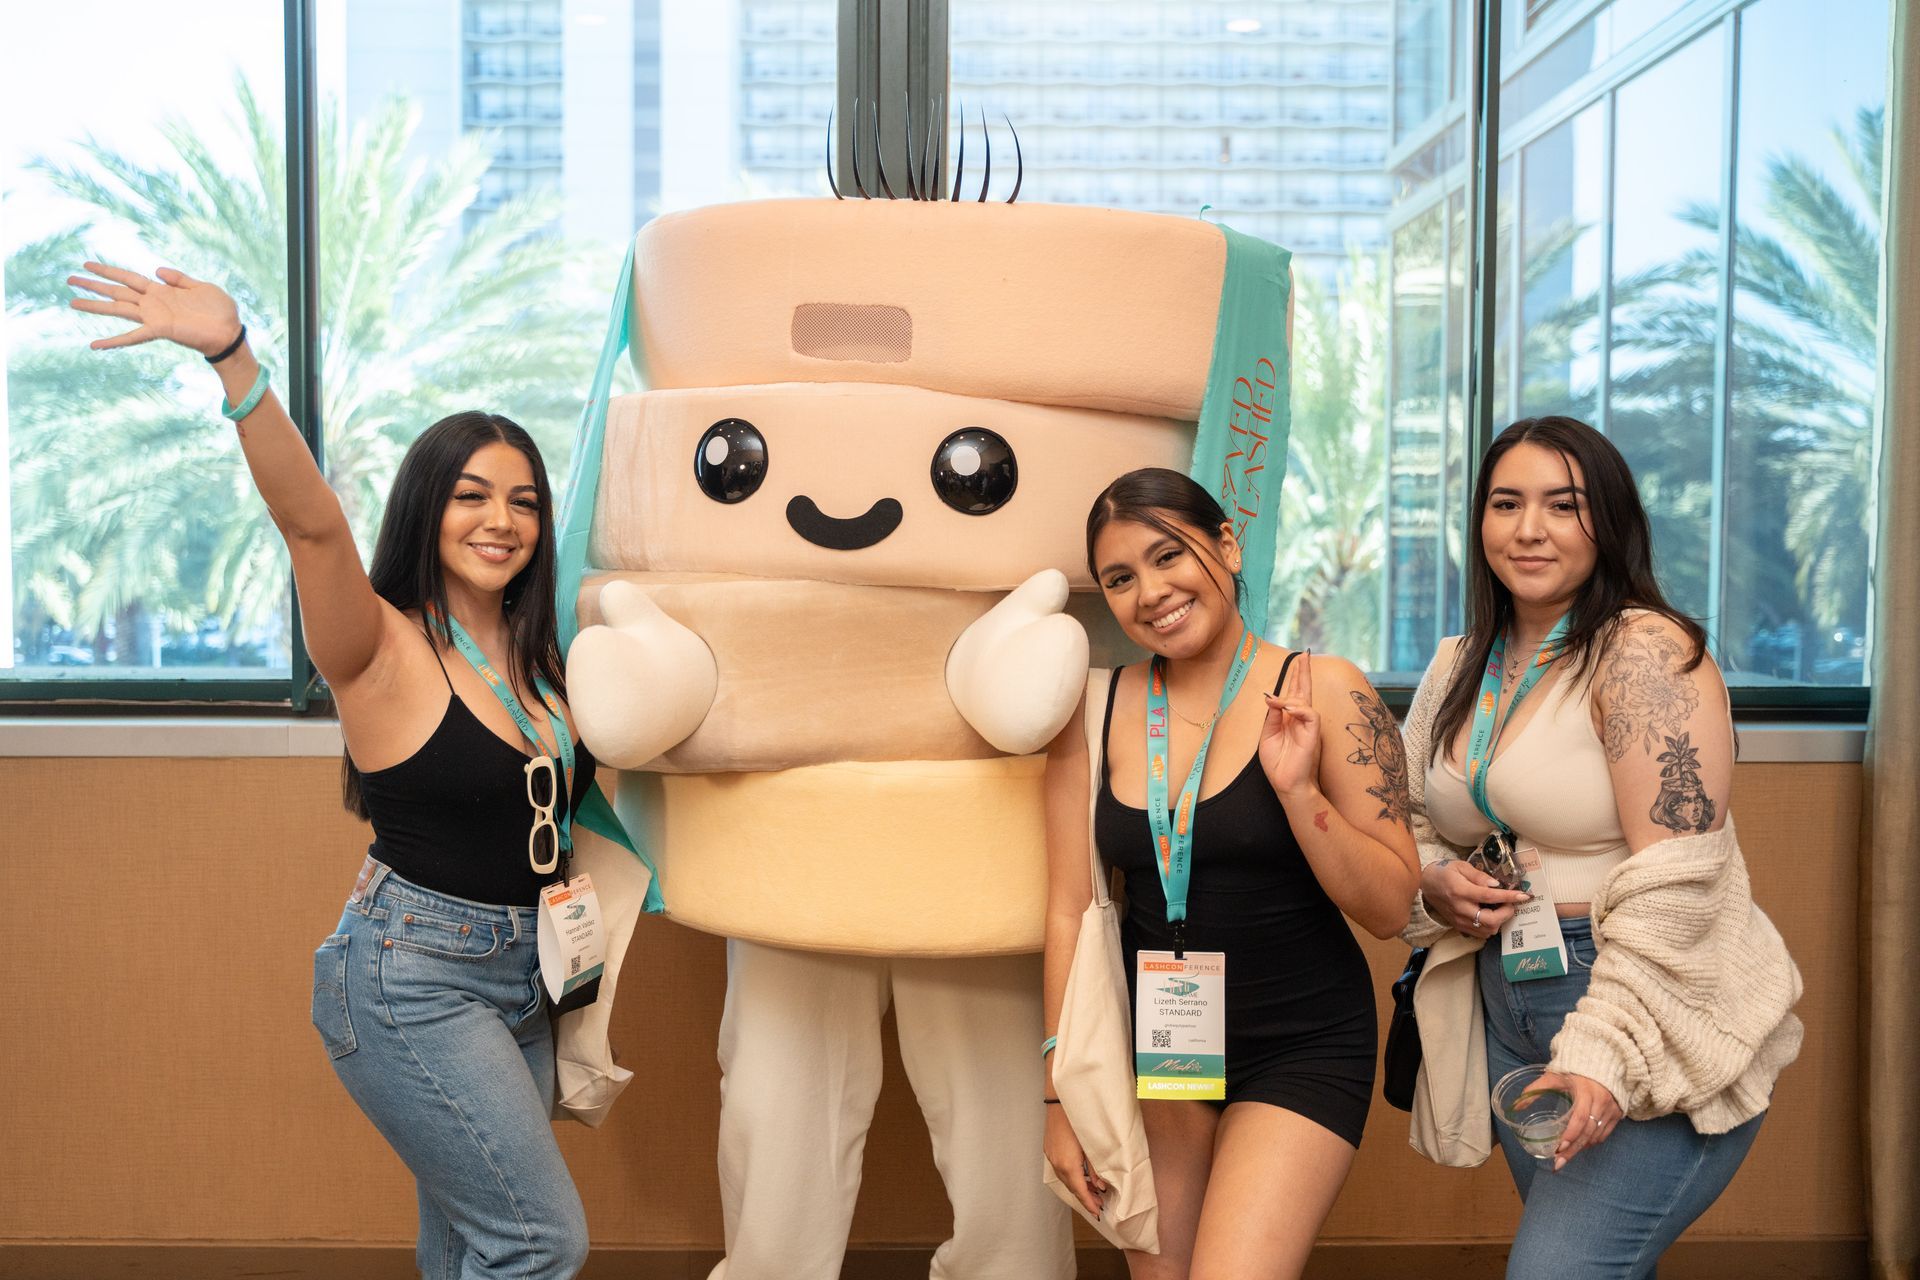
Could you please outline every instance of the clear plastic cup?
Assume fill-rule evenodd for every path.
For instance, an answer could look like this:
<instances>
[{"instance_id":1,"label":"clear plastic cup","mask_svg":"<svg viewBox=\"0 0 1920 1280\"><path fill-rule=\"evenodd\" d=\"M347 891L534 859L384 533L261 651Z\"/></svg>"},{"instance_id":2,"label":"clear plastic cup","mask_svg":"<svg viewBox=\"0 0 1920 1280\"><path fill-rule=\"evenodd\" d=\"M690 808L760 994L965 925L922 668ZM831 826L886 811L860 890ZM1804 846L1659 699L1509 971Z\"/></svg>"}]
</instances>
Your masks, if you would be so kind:
<instances>
[{"instance_id":1,"label":"clear plastic cup","mask_svg":"<svg viewBox=\"0 0 1920 1280\"><path fill-rule=\"evenodd\" d=\"M1494 1086L1491 1097L1494 1113L1517 1137L1523 1149L1536 1159L1545 1160L1552 1157L1568 1124L1572 1107L1572 1096L1562 1088L1538 1088L1538 1080L1548 1069L1545 1064L1532 1064L1507 1073Z\"/></svg>"}]
</instances>

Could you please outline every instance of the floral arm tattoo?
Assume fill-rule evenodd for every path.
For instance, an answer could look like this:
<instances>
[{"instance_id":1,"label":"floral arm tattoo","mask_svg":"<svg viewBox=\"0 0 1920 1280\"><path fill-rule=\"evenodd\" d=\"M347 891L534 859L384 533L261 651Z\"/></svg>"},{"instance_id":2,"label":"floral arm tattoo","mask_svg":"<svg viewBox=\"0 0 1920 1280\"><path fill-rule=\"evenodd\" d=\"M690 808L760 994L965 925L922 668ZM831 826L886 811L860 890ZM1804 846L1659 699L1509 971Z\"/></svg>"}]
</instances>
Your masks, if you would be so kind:
<instances>
[{"instance_id":1,"label":"floral arm tattoo","mask_svg":"<svg viewBox=\"0 0 1920 1280\"><path fill-rule=\"evenodd\" d=\"M1605 698L1604 743L1609 762L1617 762L1637 745L1660 764L1660 790L1649 812L1650 821L1679 833L1703 833L1711 828L1717 809L1700 779L1699 747L1693 746L1685 726L1700 704L1699 691L1681 670L1687 652L1682 642L1657 623L1630 627L1607 660L1597 690Z\"/></svg>"},{"instance_id":2,"label":"floral arm tattoo","mask_svg":"<svg viewBox=\"0 0 1920 1280\"><path fill-rule=\"evenodd\" d=\"M1656 624L1628 628L1607 660L1596 691L1605 700L1604 743L1608 761L1617 762L1637 743L1648 753L1654 752L1664 739L1680 733L1699 705L1699 692L1680 670L1686 658L1683 642Z\"/></svg>"},{"instance_id":3,"label":"floral arm tattoo","mask_svg":"<svg viewBox=\"0 0 1920 1280\"><path fill-rule=\"evenodd\" d=\"M1404 827L1409 826L1411 805L1408 787L1407 760L1396 723L1379 699L1370 690L1357 689L1350 692L1362 719L1344 726L1356 746L1345 758L1352 764L1378 767L1381 783L1367 788L1367 793L1383 805L1377 816L1388 819Z\"/></svg>"}]
</instances>

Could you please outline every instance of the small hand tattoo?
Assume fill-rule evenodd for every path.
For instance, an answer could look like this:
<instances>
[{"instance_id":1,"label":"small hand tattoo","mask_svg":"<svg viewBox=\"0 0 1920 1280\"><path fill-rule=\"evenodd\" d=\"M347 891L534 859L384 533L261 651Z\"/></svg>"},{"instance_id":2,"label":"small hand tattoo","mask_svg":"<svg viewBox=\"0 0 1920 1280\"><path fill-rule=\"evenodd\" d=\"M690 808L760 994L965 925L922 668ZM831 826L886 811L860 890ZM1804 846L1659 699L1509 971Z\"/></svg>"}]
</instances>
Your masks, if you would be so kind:
<instances>
[{"instance_id":1,"label":"small hand tattoo","mask_svg":"<svg viewBox=\"0 0 1920 1280\"><path fill-rule=\"evenodd\" d=\"M1604 745L1609 762L1618 762L1636 742L1651 754L1662 740L1680 732L1699 705L1700 695L1692 681L1682 671L1686 651L1682 640L1657 623L1629 627L1608 657L1595 692L1605 700Z\"/></svg>"},{"instance_id":2,"label":"small hand tattoo","mask_svg":"<svg viewBox=\"0 0 1920 1280\"><path fill-rule=\"evenodd\" d=\"M1367 793L1382 803L1378 816L1407 827L1411 811L1406 756L1397 726L1391 714L1370 690L1358 689L1350 693L1363 719L1344 726L1357 747L1345 757L1350 764L1376 766L1380 772L1380 784L1367 788Z\"/></svg>"},{"instance_id":3,"label":"small hand tattoo","mask_svg":"<svg viewBox=\"0 0 1920 1280\"><path fill-rule=\"evenodd\" d=\"M1321 810L1314 815L1313 820L1316 829L1323 833L1329 832L1328 822L1329 810Z\"/></svg>"},{"instance_id":4,"label":"small hand tattoo","mask_svg":"<svg viewBox=\"0 0 1920 1280\"><path fill-rule=\"evenodd\" d=\"M1667 749L1656 758L1661 765L1661 788L1649 814L1653 822L1680 833L1704 833L1712 826L1716 810L1714 803L1706 793L1700 777L1699 749L1690 744L1690 734L1683 733L1676 737L1665 737Z\"/></svg>"}]
</instances>

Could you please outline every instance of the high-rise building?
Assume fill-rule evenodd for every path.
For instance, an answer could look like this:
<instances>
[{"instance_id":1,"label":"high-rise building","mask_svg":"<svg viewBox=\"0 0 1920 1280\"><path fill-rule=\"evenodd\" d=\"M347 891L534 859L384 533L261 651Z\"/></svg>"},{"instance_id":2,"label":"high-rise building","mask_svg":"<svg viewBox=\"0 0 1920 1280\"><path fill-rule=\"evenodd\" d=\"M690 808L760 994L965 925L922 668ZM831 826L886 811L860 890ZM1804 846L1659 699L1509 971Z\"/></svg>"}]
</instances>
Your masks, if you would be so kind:
<instances>
[{"instance_id":1,"label":"high-rise building","mask_svg":"<svg viewBox=\"0 0 1920 1280\"><path fill-rule=\"evenodd\" d=\"M1384 246L1389 75L1392 41L1389 0L1285 0L1173 3L1152 0L951 0L951 119L963 104L971 123L969 195L981 174L980 111L995 134L996 197L1012 189L1014 150L1006 121L1017 130L1026 168L1021 198L1191 215L1208 205L1221 221L1292 249L1304 270L1325 272L1344 262L1350 247L1372 252ZM742 0L742 166L768 186L793 187L795 171L821 170L835 81L834 4L829 0Z\"/></svg>"},{"instance_id":2,"label":"high-rise building","mask_svg":"<svg viewBox=\"0 0 1920 1280\"><path fill-rule=\"evenodd\" d=\"M658 208L660 197L661 40L659 0L343 0L337 41L341 68L322 67L323 76L343 85L347 120L362 118L389 94L404 94L422 114L411 148L424 159L444 153L461 134L485 132L495 139L495 149L468 217L481 217L516 195L545 188L558 190L563 198L562 227L572 235L618 244Z\"/></svg>"}]
</instances>

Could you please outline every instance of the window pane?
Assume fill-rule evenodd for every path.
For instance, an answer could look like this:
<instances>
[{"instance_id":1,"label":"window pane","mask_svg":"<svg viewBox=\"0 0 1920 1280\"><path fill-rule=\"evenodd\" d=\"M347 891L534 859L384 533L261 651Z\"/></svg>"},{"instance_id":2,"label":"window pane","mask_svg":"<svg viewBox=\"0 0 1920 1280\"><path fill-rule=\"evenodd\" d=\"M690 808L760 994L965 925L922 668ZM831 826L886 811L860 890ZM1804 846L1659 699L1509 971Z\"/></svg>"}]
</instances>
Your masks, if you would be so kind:
<instances>
[{"instance_id":1,"label":"window pane","mask_svg":"<svg viewBox=\"0 0 1920 1280\"><path fill-rule=\"evenodd\" d=\"M1518 197L1518 162L1513 156L1501 161L1496 178L1496 236L1495 321L1491 395L1495 431L1517 417L1515 366L1519 348L1516 342L1516 299L1522 295L1514 283L1522 265L1515 249L1520 204Z\"/></svg>"},{"instance_id":2,"label":"window pane","mask_svg":"<svg viewBox=\"0 0 1920 1280\"><path fill-rule=\"evenodd\" d=\"M1396 672L1422 671L1438 640L1443 530L1441 519L1445 345L1444 205L1440 203L1401 227L1394 237L1392 326L1393 332L1389 514L1391 628L1388 667Z\"/></svg>"},{"instance_id":3,"label":"window pane","mask_svg":"<svg viewBox=\"0 0 1920 1280\"><path fill-rule=\"evenodd\" d=\"M1723 155L1724 39L1718 26L1619 89L1616 99L1612 346L1607 429L1634 472L1653 530L1656 572L1673 605L1703 620L1717 613L1712 580L1714 545L1715 362L1720 330L1718 256Z\"/></svg>"},{"instance_id":4,"label":"window pane","mask_svg":"<svg viewBox=\"0 0 1920 1280\"><path fill-rule=\"evenodd\" d=\"M1522 154L1521 204L1516 214L1521 223L1521 330L1523 341L1520 401L1515 418L1560 413L1594 423L1598 416L1603 178L1605 172L1603 107L1598 103L1526 147Z\"/></svg>"},{"instance_id":5,"label":"window pane","mask_svg":"<svg viewBox=\"0 0 1920 1280\"><path fill-rule=\"evenodd\" d=\"M162 343L97 354L86 343L130 326L70 312L64 278L89 256L149 273L162 264L221 282L239 298L253 347L277 374L286 368L282 13L279 5L225 6L219 22L182 25L177 9L131 0L69 0L59 5L11 6L0 19L0 155L0 254L5 260L6 308L0 323L0 454L8 469L0 494L0 676L15 678L286 678L290 668L289 572L282 545L251 483L230 425L219 416L220 387L199 356ZM164 66L164 76L125 73Z\"/></svg>"},{"instance_id":6,"label":"window pane","mask_svg":"<svg viewBox=\"0 0 1920 1280\"><path fill-rule=\"evenodd\" d=\"M1192 217L1208 204L1218 221L1293 250L1296 276L1294 411L1287 482L1282 495L1283 548L1271 613L1273 634L1376 666L1384 660L1382 511L1386 499L1385 350L1388 84L1394 38L1390 0L1346 0L1308 5L1262 0L1232 6L1135 0L952 0L952 98L1017 126L1026 165L1020 200L1092 204ZM1011 189L1010 149L1002 125L994 143L994 195ZM1429 76L1438 90L1447 74L1440 26L1433 29ZM967 149L966 196L978 191L977 121ZM1428 284L1439 289L1437 260Z\"/></svg>"},{"instance_id":7,"label":"window pane","mask_svg":"<svg viewBox=\"0 0 1920 1280\"><path fill-rule=\"evenodd\" d=\"M1449 69L1448 19L1451 6L1447 0L1402 0L1397 4L1394 56L1396 74L1394 108L1396 141L1409 136L1438 111L1446 100ZM1454 38L1458 49L1465 49L1466 29L1462 24Z\"/></svg>"},{"instance_id":8,"label":"window pane","mask_svg":"<svg viewBox=\"0 0 1920 1280\"><path fill-rule=\"evenodd\" d=\"M630 236L659 212L746 198L827 192L823 161L834 77L834 0L749 0L724 7L674 0L320 0L322 321L328 475L350 515L363 555L369 555L400 456L422 429L450 412L476 408L506 415L536 439L557 492L565 483L575 425L599 354L613 278Z\"/></svg>"},{"instance_id":9,"label":"window pane","mask_svg":"<svg viewBox=\"0 0 1920 1280\"><path fill-rule=\"evenodd\" d=\"M1461 569L1465 552L1465 523L1469 494L1468 479L1472 442L1465 414L1465 390L1468 367L1469 289L1469 265L1474 256L1468 241L1465 192L1457 190L1448 197L1446 300L1447 321L1443 337L1446 351L1442 531L1445 558L1442 575L1443 607L1439 624L1440 635L1462 631L1464 602Z\"/></svg>"},{"instance_id":10,"label":"window pane","mask_svg":"<svg viewBox=\"0 0 1920 1280\"><path fill-rule=\"evenodd\" d=\"M1514 126L1588 72L1602 66L1674 12L1684 7L1680 0L1614 0L1590 13L1542 52L1526 51L1516 60L1503 81L1501 103L1503 125Z\"/></svg>"},{"instance_id":11,"label":"window pane","mask_svg":"<svg viewBox=\"0 0 1920 1280\"><path fill-rule=\"evenodd\" d=\"M1886 6L1857 0L1765 0L1743 11L1736 208L1740 233L1734 306L1734 361L1726 464L1728 541L1722 652L1731 679L1849 684L1864 681L1870 528L1875 488L1869 466L1878 344L1876 314L1881 236L1879 210L1885 99Z\"/></svg>"},{"instance_id":12,"label":"window pane","mask_svg":"<svg viewBox=\"0 0 1920 1280\"><path fill-rule=\"evenodd\" d=\"M1868 532L1873 521L1871 406L1877 383L1878 213L1885 99L1886 7L1875 0L1756 0L1733 13L1703 0L1615 0L1576 8L1563 27L1556 3L1524 5L1502 69L1491 396L1496 429L1522 415L1570 412L1606 429L1634 467L1656 536L1656 565L1674 602L1705 620L1731 682L1856 683L1864 678ZM1430 627L1458 627L1458 575L1451 559L1440 574L1441 618L1431 621L1416 587L1429 569L1411 531L1433 498L1419 471L1420 356L1432 343L1433 307L1422 302L1417 280L1432 234L1416 220L1396 220L1392 355L1390 599L1391 666L1406 667ZM1441 183L1452 200L1467 178L1438 121L1419 132L1394 175L1396 200L1425 211ZM1450 537L1466 535L1464 437L1455 437L1450 408L1444 411L1440 519ZM1446 327L1472 296L1453 281L1472 261L1451 247L1460 214L1448 213ZM1395 66L1418 60L1419 4L1399 8ZM1722 195L1733 167L1736 283L1730 305L1722 290L1730 219ZM1735 23L1740 30L1738 96L1726 68ZM1441 338L1449 382L1458 368L1451 331ZM1730 111L1736 111L1738 156L1725 154Z\"/></svg>"}]
</instances>

